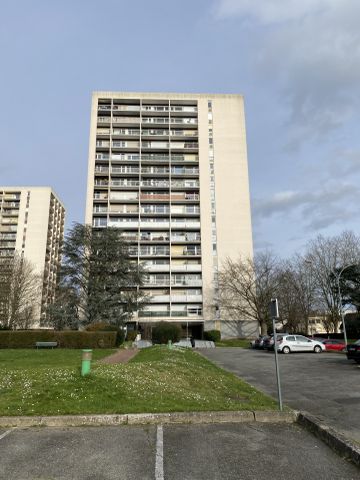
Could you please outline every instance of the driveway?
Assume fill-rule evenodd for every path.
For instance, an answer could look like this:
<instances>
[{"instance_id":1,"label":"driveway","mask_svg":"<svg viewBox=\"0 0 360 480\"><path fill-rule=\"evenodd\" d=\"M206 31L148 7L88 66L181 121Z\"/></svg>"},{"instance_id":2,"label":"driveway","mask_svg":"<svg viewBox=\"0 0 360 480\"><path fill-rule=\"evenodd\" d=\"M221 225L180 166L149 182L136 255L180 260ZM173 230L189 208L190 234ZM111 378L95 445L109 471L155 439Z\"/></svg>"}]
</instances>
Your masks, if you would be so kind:
<instances>
[{"instance_id":1,"label":"driveway","mask_svg":"<svg viewBox=\"0 0 360 480\"><path fill-rule=\"evenodd\" d=\"M307 480L313 478L320 478L328 480L358 480L359 470L354 465L342 459L314 436L297 425L248 423L243 424L97 427L15 429L7 433L0 430L0 480L196 480L250 480L264 478L264 473L279 480Z\"/></svg>"},{"instance_id":2,"label":"driveway","mask_svg":"<svg viewBox=\"0 0 360 480\"><path fill-rule=\"evenodd\" d=\"M347 360L346 355L339 353L323 353L319 354L307 353L295 353L287 355L279 355L279 361L283 402L295 409L304 410L316 416L348 437L360 442L360 366ZM200 351L203 355L220 366L234 373L265 393L277 398L277 390L274 353L260 350L251 350L239 348L217 348Z\"/></svg>"}]
</instances>

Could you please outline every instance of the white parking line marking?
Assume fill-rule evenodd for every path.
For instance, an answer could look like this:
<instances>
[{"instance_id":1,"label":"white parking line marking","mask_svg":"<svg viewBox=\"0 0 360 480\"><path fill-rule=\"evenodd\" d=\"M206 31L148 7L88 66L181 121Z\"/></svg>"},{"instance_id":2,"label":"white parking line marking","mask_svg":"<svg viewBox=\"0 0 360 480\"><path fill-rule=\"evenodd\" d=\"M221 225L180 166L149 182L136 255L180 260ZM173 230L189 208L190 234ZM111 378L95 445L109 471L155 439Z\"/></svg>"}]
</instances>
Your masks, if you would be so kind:
<instances>
[{"instance_id":1,"label":"white parking line marking","mask_svg":"<svg viewBox=\"0 0 360 480\"><path fill-rule=\"evenodd\" d=\"M157 428L156 452L155 469L155 480L164 480L163 458L163 428L160 424Z\"/></svg>"},{"instance_id":2,"label":"white parking line marking","mask_svg":"<svg viewBox=\"0 0 360 480\"><path fill-rule=\"evenodd\" d=\"M15 429L13 428L14 429L9 429L9 430L0 435L0 440L4 438L5 437Z\"/></svg>"}]
</instances>

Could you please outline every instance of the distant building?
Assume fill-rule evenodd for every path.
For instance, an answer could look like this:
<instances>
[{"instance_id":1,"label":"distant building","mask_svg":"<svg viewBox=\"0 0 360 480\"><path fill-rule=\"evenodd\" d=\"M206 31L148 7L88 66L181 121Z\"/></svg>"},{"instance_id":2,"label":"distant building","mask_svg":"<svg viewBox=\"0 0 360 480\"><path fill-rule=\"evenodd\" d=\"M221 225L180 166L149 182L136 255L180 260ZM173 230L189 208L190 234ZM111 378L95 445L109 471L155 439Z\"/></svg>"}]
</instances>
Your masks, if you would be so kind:
<instances>
[{"instance_id":1,"label":"distant building","mask_svg":"<svg viewBox=\"0 0 360 480\"><path fill-rule=\"evenodd\" d=\"M98 229L109 226L121 228L123 237L128 241L135 262L143 263L149 272L144 290L150 295L150 303L135 321L141 324L162 321L179 322L187 333L199 337L203 329L221 329L223 337L257 335L258 323L241 319L229 321L221 308L218 298L218 270L226 258L253 257L244 110L242 95L97 92L93 94L90 135L86 223Z\"/></svg>"},{"instance_id":2,"label":"distant building","mask_svg":"<svg viewBox=\"0 0 360 480\"><path fill-rule=\"evenodd\" d=\"M57 277L60 260L60 248L64 235L64 225L65 211L64 206L50 187L0 187L0 257L13 256L16 251L33 265L35 271L43 276L43 281L34 326L41 326L47 306L54 298Z\"/></svg>"}]
</instances>

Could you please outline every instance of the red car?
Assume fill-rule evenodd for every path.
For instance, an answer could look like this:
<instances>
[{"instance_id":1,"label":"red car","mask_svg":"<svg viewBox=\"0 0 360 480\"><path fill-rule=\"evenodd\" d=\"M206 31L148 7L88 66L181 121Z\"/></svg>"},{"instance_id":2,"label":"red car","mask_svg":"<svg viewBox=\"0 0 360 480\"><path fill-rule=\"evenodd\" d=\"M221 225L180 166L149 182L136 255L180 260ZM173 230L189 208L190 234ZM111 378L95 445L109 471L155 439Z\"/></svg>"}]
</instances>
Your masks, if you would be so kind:
<instances>
[{"instance_id":1,"label":"red car","mask_svg":"<svg viewBox=\"0 0 360 480\"><path fill-rule=\"evenodd\" d=\"M322 341L322 342L325 346L327 351L331 351L329 350L336 351L346 351L346 345L343 340L331 339L327 339Z\"/></svg>"}]
</instances>

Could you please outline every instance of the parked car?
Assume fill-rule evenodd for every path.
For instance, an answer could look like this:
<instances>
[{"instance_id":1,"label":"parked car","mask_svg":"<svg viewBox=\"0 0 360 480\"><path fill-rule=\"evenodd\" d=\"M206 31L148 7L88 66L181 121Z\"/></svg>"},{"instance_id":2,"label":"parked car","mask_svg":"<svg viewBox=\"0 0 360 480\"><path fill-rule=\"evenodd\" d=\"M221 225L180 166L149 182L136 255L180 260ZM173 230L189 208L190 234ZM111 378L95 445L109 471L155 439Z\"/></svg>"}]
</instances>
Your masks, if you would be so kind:
<instances>
[{"instance_id":1,"label":"parked car","mask_svg":"<svg viewBox=\"0 0 360 480\"><path fill-rule=\"evenodd\" d=\"M348 344L346 348L347 348L347 358L350 360L354 360L355 362L360 364L360 339L355 342L356 343L350 344Z\"/></svg>"},{"instance_id":2,"label":"parked car","mask_svg":"<svg viewBox=\"0 0 360 480\"><path fill-rule=\"evenodd\" d=\"M288 335L284 335L277 340L277 350L285 354L288 354L292 352L311 352L320 353L325 351L325 345L318 341L310 339L302 335Z\"/></svg>"},{"instance_id":3,"label":"parked car","mask_svg":"<svg viewBox=\"0 0 360 480\"><path fill-rule=\"evenodd\" d=\"M274 350L274 337L275 336L271 335L265 339L263 348L267 350ZM277 333L277 339L279 339L283 337L283 336L290 335L287 333Z\"/></svg>"},{"instance_id":4,"label":"parked car","mask_svg":"<svg viewBox=\"0 0 360 480\"><path fill-rule=\"evenodd\" d=\"M333 351L346 351L346 345L344 341L335 339L324 339L326 340L321 340L321 343L325 344L326 350Z\"/></svg>"},{"instance_id":5,"label":"parked car","mask_svg":"<svg viewBox=\"0 0 360 480\"><path fill-rule=\"evenodd\" d=\"M258 349L263 349L264 347L264 343L268 336L259 336L259 337L252 341L251 344L251 348Z\"/></svg>"}]
</instances>

